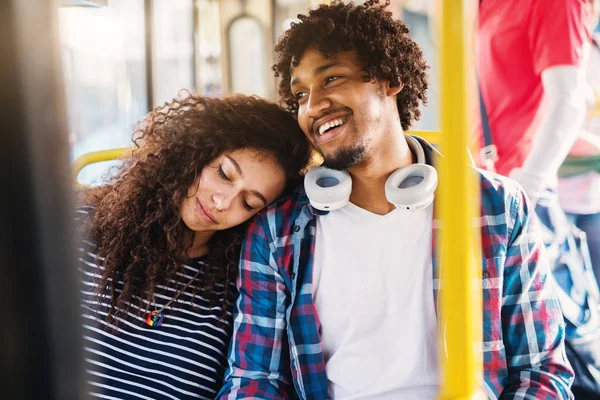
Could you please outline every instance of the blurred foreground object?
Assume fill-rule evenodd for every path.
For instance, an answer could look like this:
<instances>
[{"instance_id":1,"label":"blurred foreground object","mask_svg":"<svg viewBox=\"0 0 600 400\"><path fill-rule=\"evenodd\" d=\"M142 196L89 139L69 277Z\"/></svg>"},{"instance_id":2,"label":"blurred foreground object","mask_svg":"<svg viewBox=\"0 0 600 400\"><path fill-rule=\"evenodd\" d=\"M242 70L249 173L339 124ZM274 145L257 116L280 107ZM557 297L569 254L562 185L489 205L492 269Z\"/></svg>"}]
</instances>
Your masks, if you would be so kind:
<instances>
[{"instance_id":1,"label":"blurred foreground object","mask_svg":"<svg viewBox=\"0 0 600 400\"><path fill-rule=\"evenodd\" d=\"M2 383L0 387L0 399L79 399L85 397L76 293L73 231L71 227L71 193L67 133L56 24L57 3L40 0L23 1L11 0L5 3L0 18L1 43L0 48L2 89L0 95L2 130L0 137L0 203L0 258L1 262L0 301L3 307L1 347Z\"/></svg>"}]
</instances>

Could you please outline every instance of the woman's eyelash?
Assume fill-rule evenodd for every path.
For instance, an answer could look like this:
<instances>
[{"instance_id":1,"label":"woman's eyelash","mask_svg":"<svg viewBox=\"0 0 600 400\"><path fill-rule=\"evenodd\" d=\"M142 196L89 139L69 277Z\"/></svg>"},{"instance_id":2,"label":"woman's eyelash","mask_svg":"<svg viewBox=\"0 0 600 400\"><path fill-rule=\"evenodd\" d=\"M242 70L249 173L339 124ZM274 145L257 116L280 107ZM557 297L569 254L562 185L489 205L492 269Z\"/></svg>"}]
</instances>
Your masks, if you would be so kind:
<instances>
[{"instance_id":1,"label":"woman's eyelash","mask_svg":"<svg viewBox=\"0 0 600 400\"><path fill-rule=\"evenodd\" d=\"M218 172L220 176L224 179L228 181L230 181L230 178L227 176L222 168L222 166L219 166Z\"/></svg>"},{"instance_id":2,"label":"woman's eyelash","mask_svg":"<svg viewBox=\"0 0 600 400\"><path fill-rule=\"evenodd\" d=\"M228 181L232 181L231 180L225 173L222 167L222 165L220 165L218 169L218 172L220 176L224 179ZM246 200L243 200L243 207L248 211L252 211L254 208L247 203Z\"/></svg>"},{"instance_id":3,"label":"woman's eyelash","mask_svg":"<svg viewBox=\"0 0 600 400\"><path fill-rule=\"evenodd\" d=\"M243 205L246 210L251 211L254 209L254 208L249 205L244 199L243 201Z\"/></svg>"},{"instance_id":4,"label":"woman's eyelash","mask_svg":"<svg viewBox=\"0 0 600 400\"><path fill-rule=\"evenodd\" d=\"M231 180L225 173L221 165L220 165L218 169L218 172L220 176L224 179L228 181L232 181ZM252 211L254 208L247 203L246 200L243 200L243 207L248 211Z\"/></svg>"}]
</instances>

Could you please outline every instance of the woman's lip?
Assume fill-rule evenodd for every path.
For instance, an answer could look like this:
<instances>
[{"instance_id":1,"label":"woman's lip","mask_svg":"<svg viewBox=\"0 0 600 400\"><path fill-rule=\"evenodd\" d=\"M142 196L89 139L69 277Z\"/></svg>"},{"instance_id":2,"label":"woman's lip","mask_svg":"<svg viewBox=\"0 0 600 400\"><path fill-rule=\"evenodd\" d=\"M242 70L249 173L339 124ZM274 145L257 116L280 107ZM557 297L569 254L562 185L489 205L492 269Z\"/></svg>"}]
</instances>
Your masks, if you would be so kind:
<instances>
[{"instance_id":1,"label":"woman's lip","mask_svg":"<svg viewBox=\"0 0 600 400\"><path fill-rule=\"evenodd\" d=\"M196 201L196 205L195 210L200 217L207 222L214 223L216 224L217 222L212 215L208 212L206 210L202 205L198 199Z\"/></svg>"}]
</instances>

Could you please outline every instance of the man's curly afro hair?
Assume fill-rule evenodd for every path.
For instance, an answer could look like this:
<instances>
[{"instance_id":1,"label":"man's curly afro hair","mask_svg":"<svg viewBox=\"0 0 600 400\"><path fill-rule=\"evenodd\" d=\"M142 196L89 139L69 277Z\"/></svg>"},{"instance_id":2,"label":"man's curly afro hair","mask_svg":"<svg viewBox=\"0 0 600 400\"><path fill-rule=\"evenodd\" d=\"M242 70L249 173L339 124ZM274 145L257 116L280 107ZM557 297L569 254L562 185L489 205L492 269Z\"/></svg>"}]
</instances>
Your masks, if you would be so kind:
<instances>
[{"instance_id":1,"label":"man's curly afro hair","mask_svg":"<svg viewBox=\"0 0 600 400\"><path fill-rule=\"evenodd\" d=\"M336 1L328 5L322 5L305 15L298 15L300 22L291 24L291 28L282 36L275 47L277 59L273 68L276 77L280 77L279 92L284 107L297 115L298 104L290 89L290 68L297 66L306 49L315 48L327 56L332 56L341 51L356 49L360 60L364 63L365 77L366 82L376 79L388 80L393 88L403 86L397 97L397 104L402 128L407 131L413 121L420 119L419 103L427 104L426 92L428 87L427 68L422 52L416 43L410 38L408 28L401 22L392 18L392 13L384 10L391 2L387 0L383 5L378 5L379 0L370 0L361 5Z\"/></svg>"}]
</instances>

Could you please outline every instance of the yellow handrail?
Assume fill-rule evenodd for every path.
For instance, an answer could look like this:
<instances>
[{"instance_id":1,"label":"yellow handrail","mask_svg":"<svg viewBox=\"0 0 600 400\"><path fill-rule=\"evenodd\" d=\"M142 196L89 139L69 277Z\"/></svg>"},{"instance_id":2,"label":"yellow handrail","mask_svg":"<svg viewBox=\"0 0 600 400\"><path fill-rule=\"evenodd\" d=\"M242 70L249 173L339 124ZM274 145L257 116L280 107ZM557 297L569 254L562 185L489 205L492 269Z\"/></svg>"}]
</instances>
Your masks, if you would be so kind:
<instances>
[{"instance_id":1,"label":"yellow handrail","mask_svg":"<svg viewBox=\"0 0 600 400\"><path fill-rule=\"evenodd\" d=\"M480 274L481 247L479 234L472 224L479 212L479 185L468 155L468 131L467 48L467 29L475 25L467 18L468 0L444 0L442 4L442 15L438 41L441 57L441 130L446 134L439 136L444 155L441 165L437 206L442 224L441 241L436 246L439 255L442 248L440 260L441 270L440 356L443 380L440 396L442 400L466 400L481 392L478 382L482 368L481 350L474 345L482 343L482 299Z\"/></svg>"},{"instance_id":2,"label":"yellow handrail","mask_svg":"<svg viewBox=\"0 0 600 400\"><path fill-rule=\"evenodd\" d=\"M72 162L72 168L73 178L76 184L77 180L79 174L84 167L91 164L101 162L113 160L117 159L125 155L128 150L132 150L129 148L117 148L115 149L104 150L87 153L80 156Z\"/></svg>"},{"instance_id":3,"label":"yellow handrail","mask_svg":"<svg viewBox=\"0 0 600 400\"><path fill-rule=\"evenodd\" d=\"M441 131L423 130L412 130L405 132L408 134L415 135L420 137L428 141L429 143L438 145L441 144Z\"/></svg>"}]
</instances>

